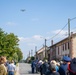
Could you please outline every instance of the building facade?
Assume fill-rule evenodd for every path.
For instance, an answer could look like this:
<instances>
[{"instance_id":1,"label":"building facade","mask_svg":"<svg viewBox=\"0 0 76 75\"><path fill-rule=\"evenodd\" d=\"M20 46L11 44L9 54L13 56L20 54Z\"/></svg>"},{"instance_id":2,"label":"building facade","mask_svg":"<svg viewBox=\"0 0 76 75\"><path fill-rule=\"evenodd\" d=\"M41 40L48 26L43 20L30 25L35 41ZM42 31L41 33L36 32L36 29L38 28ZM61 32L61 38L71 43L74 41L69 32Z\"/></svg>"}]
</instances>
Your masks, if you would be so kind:
<instances>
[{"instance_id":1,"label":"building facade","mask_svg":"<svg viewBox=\"0 0 76 75\"><path fill-rule=\"evenodd\" d=\"M76 32L75 34L71 34L70 39L70 40L69 42L69 37L66 38L54 44L53 45L53 41L51 46L46 48L46 58L49 60L53 59L57 60L55 59L61 60L63 56L70 56L72 58L76 57ZM42 61L45 57L45 47L42 47L41 49L37 51L37 55L38 59L42 59Z\"/></svg>"},{"instance_id":2,"label":"building facade","mask_svg":"<svg viewBox=\"0 0 76 75\"><path fill-rule=\"evenodd\" d=\"M52 46L50 46L50 54L51 58L49 59L60 59L61 60L63 56L70 56L72 58L76 57L76 34L72 34L70 37L70 41L69 43L69 38L68 37L58 42Z\"/></svg>"},{"instance_id":3,"label":"building facade","mask_svg":"<svg viewBox=\"0 0 76 75\"><path fill-rule=\"evenodd\" d=\"M48 50L48 47L46 46L46 48L45 47L44 45L42 48L37 51L37 57L40 60L40 59L43 60L45 58L45 54L46 54L46 58L47 58L47 50ZM46 50L45 49L46 49ZM46 53L45 52L46 52Z\"/></svg>"}]
</instances>

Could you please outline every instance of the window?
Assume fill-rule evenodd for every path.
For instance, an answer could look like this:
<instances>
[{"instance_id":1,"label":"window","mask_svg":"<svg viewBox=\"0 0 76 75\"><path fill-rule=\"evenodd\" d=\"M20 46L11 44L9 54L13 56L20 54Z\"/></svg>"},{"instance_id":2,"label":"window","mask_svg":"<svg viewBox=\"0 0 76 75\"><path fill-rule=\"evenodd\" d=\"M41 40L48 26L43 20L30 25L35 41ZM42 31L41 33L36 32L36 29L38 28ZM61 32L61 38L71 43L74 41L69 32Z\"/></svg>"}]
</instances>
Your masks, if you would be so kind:
<instances>
[{"instance_id":1,"label":"window","mask_svg":"<svg viewBox=\"0 0 76 75\"><path fill-rule=\"evenodd\" d=\"M63 52L64 50L64 43L62 46Z\"/></svg>"},{"instance_id":2,"label":"window","mask_svg":"<svg viewBox=\"0 0 76 75\"><path fill-rule=\"evenodd\" d=\"M59 46L58 48L58 56L59 54Z\"/></svg>"},{"instance_id":3,"label":"window","mask_svg":"<svg viewBox=\"0 0 76 75\"><path fill-rule=\"evenodd\" d=\"M68 50L69 48L69 41L68 43Z\"/></svg>"},{"instance_id":4,"label":"window","mask_svg":"<svg viewBox=\"0 0 76 75\"><path fill-rule=\"evenodd\" d=\"M67 50L67 43L65 43L65 50Z\"/></svg>"}]
</instances>

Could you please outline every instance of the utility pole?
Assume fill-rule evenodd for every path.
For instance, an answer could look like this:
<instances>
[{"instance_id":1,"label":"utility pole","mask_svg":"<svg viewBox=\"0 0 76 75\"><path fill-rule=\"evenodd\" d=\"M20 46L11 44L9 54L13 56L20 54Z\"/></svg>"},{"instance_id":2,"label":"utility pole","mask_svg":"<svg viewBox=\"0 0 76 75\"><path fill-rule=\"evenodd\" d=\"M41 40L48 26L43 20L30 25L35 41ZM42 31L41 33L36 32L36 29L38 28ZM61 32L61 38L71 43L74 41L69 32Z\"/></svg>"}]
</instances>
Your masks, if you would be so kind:
<instances>
[{"instance_id":1,"label":"utility pole","mask_svg":"<svg viewBox=\"0 0 76 75\"><path fill-rule=\"evenodd\" d=\"M70 19L68 17L68 33L69 45L69 54L71 58L72 56L71 45L70 33Z\"/></svg>"},{"instance_id":2,"label":"utility pole","mask_svg":"<svg viewBox=\"0 0 76 75\"><path fill-rule=\"evenodd\" d=\"M42 37L40 37L44 39L45 43L45 48L44 48L45 52L45 56L44 56L46 59L46 41L47 41L45 37L45 39ZM42 46L44 47L44 45Z\"/></svg>"},{"instance_id":3,"label":"utility pole","mask_svg":"<svg viewBox=\"0 0 76 75\"><path fill-rule=\"evenodd\" d=\"M45 40L45 59L46 57L46 38Z\"/></svg>"},{"instance_id":4,"label":"utility pole","mask_svg":"<svg viewBox=\"0 0 76 75\"><path fill-rule=\"evenodd\" d=\"M31 58L33 55L33 50L31 50Z\"/></svg>"},{"instance_id":5,"label":"utility pole","mask_svg":"<svg viewBox=\"0 0 76 75\"><path fill-rule=\"evenodd\" d=\"M37 46L35 46L35 50L36 58L37 60Z\"/></svg>"},{"instance_id":6,"label":"utility pole","mask_svg":"<svg viewBox=\"0 0 76 75\"><path fill-rule=\"evenodd\" d=\"M29 58L30 56L30 50L29 52Z\"/></svg>"}]
</instances>

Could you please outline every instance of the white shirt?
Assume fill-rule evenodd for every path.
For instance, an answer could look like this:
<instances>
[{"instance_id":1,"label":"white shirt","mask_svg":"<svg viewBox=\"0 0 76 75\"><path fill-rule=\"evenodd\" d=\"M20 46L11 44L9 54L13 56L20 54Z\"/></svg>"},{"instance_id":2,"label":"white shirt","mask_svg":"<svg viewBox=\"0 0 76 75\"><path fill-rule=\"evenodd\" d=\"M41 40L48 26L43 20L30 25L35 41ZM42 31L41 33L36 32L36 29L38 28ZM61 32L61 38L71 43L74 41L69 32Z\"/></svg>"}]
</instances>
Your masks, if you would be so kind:
<instances>
[{"instance_id":1,"label":"white shirt","mask_svg":"<svg viewBox=\"0 0 76 75\"><path fill-rule=\"evenodd\" d=\"M10 65L9 63L7 70L10 71L15 71L16 70L16 66L12 63Z\"/></svg>"}]
</instances>

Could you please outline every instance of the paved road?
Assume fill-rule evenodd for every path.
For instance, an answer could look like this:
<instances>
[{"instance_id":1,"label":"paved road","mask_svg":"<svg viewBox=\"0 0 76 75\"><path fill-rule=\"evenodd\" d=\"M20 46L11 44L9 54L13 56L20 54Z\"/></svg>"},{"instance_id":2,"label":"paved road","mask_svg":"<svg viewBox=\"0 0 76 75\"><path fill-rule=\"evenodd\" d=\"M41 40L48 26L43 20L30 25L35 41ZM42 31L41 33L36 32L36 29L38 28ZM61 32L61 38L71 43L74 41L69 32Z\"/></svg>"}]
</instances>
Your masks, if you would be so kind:
<instances>
[{"instance_id":1,"label":"paved road","mask_svg":"<svg viewBox=\"0 0 76 75\"><path fill-rule=\"evenodd\" d=\"M36 73L34 74L31 73L31 68L30 64L24 63L19 63L19 75L41 75Z\"/></svg>"}]
</instances>

